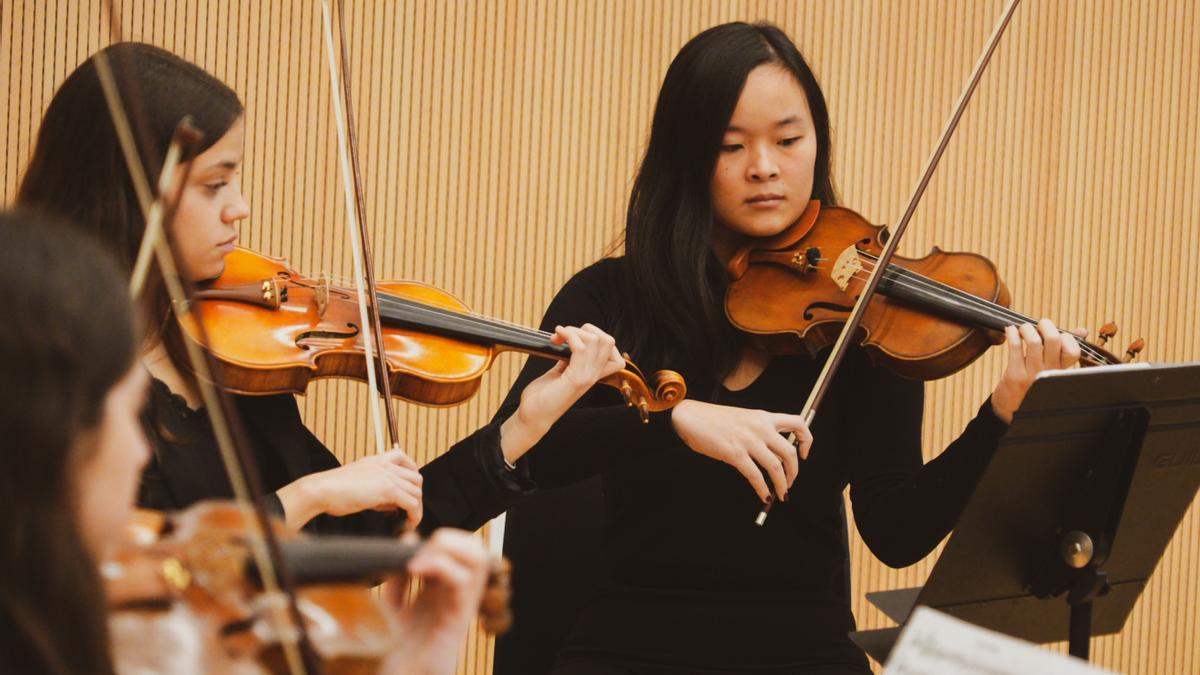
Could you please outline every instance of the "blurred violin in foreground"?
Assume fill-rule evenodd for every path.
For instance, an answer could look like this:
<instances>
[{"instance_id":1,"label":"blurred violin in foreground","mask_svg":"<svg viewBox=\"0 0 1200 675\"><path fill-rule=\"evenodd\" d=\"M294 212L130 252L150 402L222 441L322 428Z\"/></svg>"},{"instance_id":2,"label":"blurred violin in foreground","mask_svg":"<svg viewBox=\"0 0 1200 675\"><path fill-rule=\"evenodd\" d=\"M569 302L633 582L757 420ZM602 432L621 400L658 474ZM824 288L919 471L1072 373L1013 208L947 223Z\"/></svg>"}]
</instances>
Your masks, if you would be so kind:
<instances>
[{"instance_id":1,"label":"blurred violin in foreground","mask_svg":"<svg viewBox=\"0 0 1200 675\"><path fill-rule=\"evenodd\" d=\"M288 672L282 645L296 638L283 595L264 593L250 547L253 518L232 502L204 501L169 518L157 512L139 511L127 527L125 543L100 567L109 604L113 652L120 672L206 673L211 672ZM297 606L316 655L326 673L373 673L402 637L394 609L369 588L389 575L401 574L423 543L375 537L335 536L312 537L289 534L280 522L274 532L297 593ZM500 634L511 624L509 574L506 561L496 562L479 608L483 629Z\"/></svg>"}]
</instances>

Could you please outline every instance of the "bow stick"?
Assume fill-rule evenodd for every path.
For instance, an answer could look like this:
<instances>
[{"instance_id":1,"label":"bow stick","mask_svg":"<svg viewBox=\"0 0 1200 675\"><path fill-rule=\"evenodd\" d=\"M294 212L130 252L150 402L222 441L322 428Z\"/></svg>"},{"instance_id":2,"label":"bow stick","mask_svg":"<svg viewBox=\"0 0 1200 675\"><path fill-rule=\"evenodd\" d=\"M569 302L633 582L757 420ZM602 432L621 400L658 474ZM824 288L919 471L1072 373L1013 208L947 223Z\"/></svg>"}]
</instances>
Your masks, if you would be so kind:
<instances>
[{"instance_id":1,"label":"bow stick","mask_svg":"<svg viewBox=\"0 0 1200 675\"><path fill-rule=\"evenodd\" d=\"M346 220L350 238L362 331L368 381L371 391L380 395L372 398L372 413L378 453L387 449L382 421L386 419L387 437L392 449L399 449L399 433L391 398L391 387L386 364L386 354L378 309L378 301L366 215L364 194L351 98L349 64L345 26L344 3L339 1L337 6L341 56L340 77L335 53L331 14L328 0L321 0L332 103L334 108L344 200L347 212ZM412 528L416 525L409 517L405 527ZM380 405L385 411L386 415L380 415Z\"/></svg>"},{"instance_id":2,"label":"bow stick","mask_svg":"<svg viewBox=\"0 0 1200 675\"><path fill-rule=\"evenodd\" d=\"M841 363L851 342L849 338L858 328L867 306L875 294L877 287L895 252L945 150L1001 38L1010 22L1020 0L1011 0L1000 17L945 127L939 143L933 152L909 200L906 210L885 245L820 373L800 414L807 426L811 426L823 398L827 392L833 376ZM755 521L757 525L763 525L775 501L773 494L767 500ZM789 434L789 442L796 443L795 434Z\"/></svg>"}]
</instances>

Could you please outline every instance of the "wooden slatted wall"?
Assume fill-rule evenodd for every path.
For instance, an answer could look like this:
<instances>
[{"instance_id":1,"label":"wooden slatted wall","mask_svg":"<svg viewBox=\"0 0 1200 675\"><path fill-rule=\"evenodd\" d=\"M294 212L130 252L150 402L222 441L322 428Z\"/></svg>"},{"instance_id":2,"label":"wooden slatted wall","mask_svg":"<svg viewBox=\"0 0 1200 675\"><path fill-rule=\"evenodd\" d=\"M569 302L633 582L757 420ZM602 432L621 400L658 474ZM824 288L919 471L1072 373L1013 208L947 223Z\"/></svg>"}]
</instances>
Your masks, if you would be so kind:
<instances>
[{"instance_id":1,"label":"wooden slatted wall","mask_svg":"<svg viewBox=\"0 0 1200 675\"><path fill-rule=\"evenodd\" d=\"M356 1L347 10L370 221L381 278L416 278L453 291L478 311L527 324L535 323L557 287L575 271L602 255L618 237L624 201L647 131L654 98L670 58L692 34L722 21L771 19L788 31L813 63L828 95L835 128L835 174L845 202L879 222L894 222L1001 7L999 0L622 1ZM1155 2L1028 0L1019 12L916 219L904 251L921 254L931 246L980 252L997 261L1021 309L1094 329L1110 318L1121 323L1120 343L1145 335L1152 361L1184 361L1200 356L1200 268L1190 258L1200 247L1200 186L1194 170L1200 147L1200 8L1189 0ZM157 43L201 64L239 90L249 108L245 186L254 212L243 228L243 243L288 258L301 270L350 275L318 4L315 0L125 0L122 19L126 37ZM10 200L27 159L40 116L59 81L110 38L98 0L0 0L0 199ZM1139 673L1200 672L1200 510L1193 506L1122 636L1097 640L1095 661L1113 669ZM406 445L423 463L487 420L521 363L506 355L487 377L481 395L455 410L400 408ZM348 460L370 452L363 385L319 383L302 403L312 429ZM965 373L928 386L927 449L938 450L955 435L985 396L1002 364L995 353ZM869 628L885 621L861 599L863 591L919 585L935 557L900 572L883 568L857 540L853 546L857 616ZM490 642L474 636L466 647L462 673L490 672Z\"/></svg>"}]
</instances>

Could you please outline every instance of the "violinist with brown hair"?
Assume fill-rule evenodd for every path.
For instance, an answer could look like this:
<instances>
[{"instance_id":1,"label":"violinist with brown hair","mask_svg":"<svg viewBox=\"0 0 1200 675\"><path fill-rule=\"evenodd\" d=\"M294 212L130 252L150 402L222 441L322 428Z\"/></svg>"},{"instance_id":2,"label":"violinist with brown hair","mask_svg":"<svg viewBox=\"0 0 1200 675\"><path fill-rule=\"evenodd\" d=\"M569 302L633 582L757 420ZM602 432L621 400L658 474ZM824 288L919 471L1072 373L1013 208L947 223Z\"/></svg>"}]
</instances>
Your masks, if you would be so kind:
<instances>
[{"instance_id":1,"label":"violinist with brown hair","mask_svg":"<svg viewBox=\"0 0 1200 675\"><path fill-rule=\"evenodd\" d=\"M775 236L796 222L812 199L835 205L829 111L812 69L787 35L771 24L729 23L705 30L685 44L669 66L658 97L647 146L629 198L623 256L599 261L570 278L546 311L542 326L590 322L613 334L644 367L677 369L689 382L689 399L650 420L653 433L636 435L611 424L617 402L604 390L594 390L568 411L527 456L531 478L544 490L600 475L604 517L599 587L580 601L576 616L538 615L536 607L524 606L519 582L513 608L525 620L501 641L498 663L512 658L509 673L553 672L557 675L620 675L870 673L865 656L846 634L853 629L841 497L849 485L855 525L869 548L883 563L900 568L922 559L950 531L1035 375L1044 370L1072 367L1080 358L1080 347L1048 321L1006 329L1008 363L989 398L959 437L927 465L922 458L923 385L874 365L862 349L851 349L811 430L798 413L821 368L821 358L762 352L731 324L725 313L726 263L748 240ZM515 566L550 583L572 574L567 535L581 524L563 528L563 500L539 511L537 496L509 511L505 549ZM545 363L529 361L498 414L516 409L525 386L545 372ZM753 518L773 494L782 499L762 527ZM565 641L556 659L545 650L557 637ZM555 568L536 567L554 549Z\"/></svg>"},{"instance_id":2,"label":"violinist with brown hair","mask_svg":"<svg viewBox=\"0 0 1200 675\"><path fill-rule=\"evenodd\" d=\"M0 673L71 675L115 673L127 657L110 639L105 591L99 566L118 544L133 509L140 471L152 454L139 419L151 380L139 359L139 342L125 274L107 251L74 228L33 213L0 212L0 286L23 289L8 302L6 330L0 333L0 391L0 552ZM444 675L452 674L468 628L473 624L490 565L481 541L468 533L442 528L425 543L407 565L408 575L422 581L419 596L410 602L397 595L392 596L394 619L403 638L382 657L378 673ZM191 641L171 646L176 661L187 654Z\"/></svg>"},{"instance_id":3,"label":"violinist with brown hair","mask_svg":"<svg viewBox=\"0 0 1200 675\"><path fill-rule=\"evenodd\" d=\"M537 379L512 413L462 440L432 464L420 470L404 451L394 450L340 466L331 452L303 425L293 395L238 396L237 405L251 440L271 506L291 527L327 532L391 534L404 517L427 532L444 525L475 529L503 510L508 500L532 488L519 459L567 407L596 382L625 366L610 337L592 326L552 328L554 343L570 346L571 359ZM120 85L135 80L158 151L166 148L180 119L187 115L203 135L196 156L184 158L192 164L169 232L180 255L182 271L197 282L219 276L238 239L237 224L250 214L239 180L244 156L245 112L236 92L202 69L162 49L147 44L123 43L104 49ZM145 227L92 58L80 65L60 87L47 108L29 165L18 190L17 203L60 215L103 242L127 272L131 271ZM139 491L139 504L155 509L178 510L204 498L233 496L161 276L154 273L140 297L149 330L138 360L151 376L147 418L152 451Z\"/></svg>"}]
</instances>

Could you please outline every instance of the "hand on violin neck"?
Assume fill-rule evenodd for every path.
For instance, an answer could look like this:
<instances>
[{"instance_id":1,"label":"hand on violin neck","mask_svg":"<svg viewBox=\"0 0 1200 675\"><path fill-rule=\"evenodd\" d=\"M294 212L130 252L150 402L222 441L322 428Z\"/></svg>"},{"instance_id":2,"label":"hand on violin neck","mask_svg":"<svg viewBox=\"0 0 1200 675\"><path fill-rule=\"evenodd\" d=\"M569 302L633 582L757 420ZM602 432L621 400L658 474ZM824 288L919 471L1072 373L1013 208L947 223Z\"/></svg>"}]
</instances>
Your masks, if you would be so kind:
<instances>
[{"instance_id":1,"label":"hand on violin neck","mask_svg":"<svg viewBox=\"0 0 1200 675\"><path fill-rule=\"evenodd\" d=\"M419 523L423 515L422 500L423 478L414 462L403 450L395 449L387 452L363 458L334 469L307 475L280 489L277 494L284 508L286 524L297 531L314 517L322 513L339 516L367 510L390 511L399 509L407 513L406 528L411 529Z\"/></svg>"},{"instance_id":2,"label":"hand on violin neck","mask_svg":"<svg viewBox=\"0 0 1200 675\"><path fill-rule=\"evenodd\" d=\"M994 412L1004 423L1011 423L1014 415L1037 375L1044 371L1070 368L1080 362L1081 348L1075 337L1084 338L1088 332L1080 327L1063 334L1050 319L1042 319L1035 328L1032 324L1024 324L1019 327L1009 326L1006 330L1006 347L1009 353L1007 365L991 397L991 404Z\"/></svg>"},{"instance_id":3,"label":"hand on violin neck","mask_svg":"<svg viewBox=\"0 0 1200 675\"><path fill-rule=\"evenodd\" d=\"M560 362L545 373L528 384L522 392L518 410L501 425L501 448L507 462L513 464L540 440L554 423L585 393L599 381L625 368L625 361L616 348L613 337L591 324L580 327L557 327L551 341L557 344L566 344L571 352L569 360Z\"/></svg>"},{"instance_id":4,"label":"hand on violin neck","mask_svg":"<svg viewBox=\"0 0 1200 675\"><path fill-rule=\"evenodd\" d=\"M806 459L813 439L801 416L684 400L675 407L671 420L677 435L695 452L730 465L744 476L762 501L766 502L773 493L784 498L796 478L800 459ZM794 447L784 436L790 432L795 434L798 445ZM770 488L763 472L770 477Z\"/></svg>"},{"instance_id":5,"label":"hand on violin neck","mask_svg":"<svg viewBox=\"0 0 1200 675\"><path fill-rule=\"evenodd\" d=\"M402 639L379 672L429 675L449 675L454 672L462 643L479 610L490 568L490 561L482 540L464 531L443 528L434 532L409 563L406 576L395 579L384 588L400 622ZM419 592L410 600L408 579L421 581Z\"/></svg>"}]
</instances>

